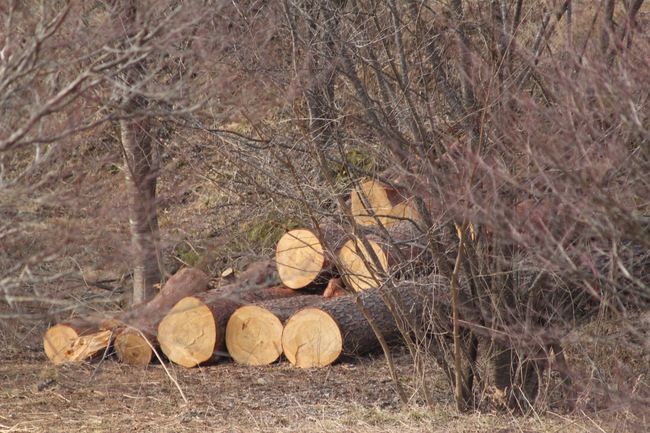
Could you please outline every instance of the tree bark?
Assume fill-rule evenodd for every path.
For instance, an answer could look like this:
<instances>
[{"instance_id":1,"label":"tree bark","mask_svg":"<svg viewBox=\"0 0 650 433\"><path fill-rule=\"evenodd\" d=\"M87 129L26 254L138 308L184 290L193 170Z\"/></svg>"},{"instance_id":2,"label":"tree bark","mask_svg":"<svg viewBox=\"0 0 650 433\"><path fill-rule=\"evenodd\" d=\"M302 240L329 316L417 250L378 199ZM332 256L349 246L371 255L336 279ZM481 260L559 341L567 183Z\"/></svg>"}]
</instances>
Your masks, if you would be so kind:
<instances>
[{"instance_id":1,"label":"tree bark","mask_svg":"<svg viewBox=\"0 0 650 433\"><path fill-rule=\"evenodd\" d=\"M167 281L161 290L149 303L132 311L124 321L127 326L116 335L114 343L115 352L120 360L125 363L145 365L154 360L154 352L158 347L156 334L159 323L177 302L186 297L207 291L209 277L200 270L195 268L187 268L179 271Z\"/></svg>"},{"instance_id":2,"label":"tree bark","mask_svg":"<svg viewBox=\"0 0 650 433\"><path fill-rule=\"evenodd\" d=\"M251 365L263 365L270 364L276 361L282 353L282 335L285 321L298 310L323 301L323 296L317 295L310 295L267 301L254 305L243 306L234 311L228 322L226 329L226 346L229 353L235 362Z\"/></svg>"},{"instance_id":3,"label":"tree bark","mask_svg":"<svg viewBox=\"0 0 650 433\"><path fill-rule=\"evenodd\" d=\"M125 91L122 104L120 125L122 146L126 169L126 180L133 261L133 305L147 301L156 295L154 285L162 282L163 272L159 252L159 232L156 205L156 187L159 164L156 146L151 138L149 118L142 114L148 103L137 89L143 85L146 72L146 62L141 60L130 67L123 76ZM138 30L138 9L135 0L125 1L123 6L116 2L113 17L116 27L124 32L124 41L123 49L128 50L131 44L136 45L137 41L133 40Z\"/></svg>"},{"instance_id":4,"label":"tree bark","mask_svg":"<svg viewBox=\"0 0 650 433\"><path fill-rule=\"evenodd\" d=\"M291 297L308 293L280 286L269 287L249 286L244 288L231 286L230 288L223 287L201 294L185 298L178 302L162 320L158 328L158 338L162 352L166 355L169 360L186 367L193 367L206 362L215 361L227 354L225 340L226 329L227 323L234 311L241 306L272 299Z\"/></svg>"}]
</instances>

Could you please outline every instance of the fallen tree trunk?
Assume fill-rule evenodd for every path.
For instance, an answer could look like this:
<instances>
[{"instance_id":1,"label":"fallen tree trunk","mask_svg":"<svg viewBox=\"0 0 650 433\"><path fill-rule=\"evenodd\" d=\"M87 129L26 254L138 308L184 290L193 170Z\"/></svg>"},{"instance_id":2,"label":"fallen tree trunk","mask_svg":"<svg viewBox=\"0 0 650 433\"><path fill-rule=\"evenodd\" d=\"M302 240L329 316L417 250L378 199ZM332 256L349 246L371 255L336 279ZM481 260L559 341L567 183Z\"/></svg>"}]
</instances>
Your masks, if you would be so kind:
<instances>
[{"instance_id":1,"label":"fallen tree trunk","mask_svg":"<svg viewBox=\"0 0 650 433\"><path fill-rule=\"evenodd\" d=\"M248 305L237 308L232 314L227 324L225 338L227 350L235 362L251 365L263 365L270 364L276 361L282 353L282 335L285 321L298 310L323 301L323 296L317 295L308 295L267 301L254 305Z\"/></svg>"},{"instance_id":2,"label":"fallen tree trunk","mask_svg":"<svg viewBox=\"0 0 650 433\"><path fill-rule=\"evenodd\" d=\"M207 291L209 277L199 269L193 268L186 268L179 271L168 280L160 291L150 302L139 308L135 308L123 321L127 327L117 332L114 342L114 349L119 359L124 363L146 365L154 359L154 352L158 347L156 335L159 323L177 302L183 298Z\"/></svg>"},{"instance_id":3,"label":"fallen tree trunk","mask_svg":"<svg viewBox=\"0 0 650 433\"><path fill-rule=\"evenodd\" d=\"M366 248L360 238L354 238L347 241L338 253L338 259L341 275L352 290L359 291L379 287L390 273L397 272L403 273L408 264L414 270L423 269L427 261L422 255L426 247L426 242L423 235L411 221L403 221L398 224L393 225L388 231L381 236L377 234L366 234L367 241L373 252ZM377 257L377 262L373 257L373 253Z\"/></svg>"},{"instance_id":4,"label":"fallen tree trunk","mask_svg":"<svg viewBox=\"0 0 650 433\"><path fill-rule=\"evenodd\" d=\"M289 231L280 238L276 250L276 260L279 277L284 285L293 289L301 289L311 285L325 283L331 277L337 274L333 261L347 236L337 225L329 224L316 229L298 229Z\"/></svg>"},{"instance_id":5,"label":"fallen tree trunk","mask_svg":"<svg viewBox=\"0 0 650 433\"><path fill-rule=\"evenodd\" d=\"M158 328L158 338L162 352L174 363L187 367L193 367L203 363L216 360L223 356L227 355L225 341L225 331L228 320L234 311L241 306L272 299L284 298L306 294L306 291L298 291L281 286L263 287L248 286L243 288L235 288L228 290L222 288L185 298L178 302L162 320Z\"/></svg>"},{"instance_id":6,"label":"fallen tree trunk","mask_svg":"<svg viewBox=\"0 0 650 433\"><path fill-rule=\"evenodd\" d=\"M197 269L181 271L171 278L161 291L148 303L135 306L129 312L110 315L93 315L83 318L76 318L53 326L45 334L43 343L46 354L55 364L80 362L101 355L114 342L118 357L124 362L140 364L149 362L153 355L152 348L157 346L155 336L159 322L165 315L179 300L192 294L206 291L208 287L218 291L227 291L237 288L268 286L278 283L277 269L274 260L265 260L251 264L245 271L237 275L231 275L225 278L210 280L207 276Z\"/></svg>"},{"instance_id":7,"label":"fallen tree trunk","mask_svg":"<svg viewBox=\"0 0 650 433\"><path fill-rule=\"evenodd\" d=\"M425 286L407 285L388 298L391 308L386 302L386 292L378 290L369 290L357 295L338 297L298 311L286 321L282 338L282 345L285 356L294 365L301 367L321 367L331 364L342 356L356 356L379 349L380 343L370 324L363 314L358 302L363 305L386 341L390 343L401 340L403 334L390 308L397 309L402 322L407 314L419 321L431 290Z\"/></svg>"},{"instance_id":8,"label":"fallen tree trunk","mask_svg":"<svg viewBox=\"0 0 650 433\"><path fill-rule=\"evenodd\" d=\"M110 344L114 329L118 323L115 319L105 316L90 316L86 318L78 317L58 324L48 329L43 340L44 350L49 359L55 364L72 363L79 362L91 359L104 353Z\"/></svg>"}]
</instances>

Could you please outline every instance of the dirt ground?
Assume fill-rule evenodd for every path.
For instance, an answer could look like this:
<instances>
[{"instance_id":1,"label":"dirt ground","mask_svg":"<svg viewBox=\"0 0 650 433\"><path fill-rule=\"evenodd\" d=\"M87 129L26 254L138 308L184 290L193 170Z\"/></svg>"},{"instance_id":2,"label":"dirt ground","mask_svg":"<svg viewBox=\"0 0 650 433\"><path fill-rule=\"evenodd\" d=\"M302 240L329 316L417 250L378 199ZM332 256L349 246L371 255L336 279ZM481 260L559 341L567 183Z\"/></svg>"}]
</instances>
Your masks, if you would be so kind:
<instances>
[{"instance_id":1,"label":"dirt ground","mask_svg":"<svg viewBox=\"0 0 650 433\"><path fill-rule=\"evenodd\" d=\"M34 338L34 344L19 349L9 344L0 356L0 432L45 432L65 430L79 432L129 432L138 431L175 432L441 432L540 432L630 431L623 427L586 414L563 415L552 412L523 417L494 412L459 415L451 403L451 394L442 385L434 391L435 406L432 411L415 398L406 405L400 404L384 358L378 355L317 369L298 369L283 361L264 367L242 366L229 361L193 369L187 369L169 364L134 367L118 363L113 358L70 366L55 366L49 363ZM396 362L404 388L414 396L412 362L407 353L398 350Z\"/></svg>"}]
</instances>

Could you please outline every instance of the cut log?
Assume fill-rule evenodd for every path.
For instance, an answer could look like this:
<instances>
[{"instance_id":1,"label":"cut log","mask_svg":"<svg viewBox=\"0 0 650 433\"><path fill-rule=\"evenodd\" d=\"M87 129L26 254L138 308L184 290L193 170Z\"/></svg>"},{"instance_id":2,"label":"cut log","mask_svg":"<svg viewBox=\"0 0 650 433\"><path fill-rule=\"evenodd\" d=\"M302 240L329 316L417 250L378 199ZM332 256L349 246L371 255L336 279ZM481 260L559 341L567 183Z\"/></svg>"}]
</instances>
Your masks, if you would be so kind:
<instances>
[{"instance_id":1,"label":"cut log","mask_svg":"<svg viewBox=\"0 0 650 433\"><path fill-rule=\"evenodd\" d=\"M342 356L356 356L376 350L380 347L379 342L369 323L364 316L356 300L358 296L387 342L392 343L401 340L401 332L391 311L384 301L382 293L378 290L369 290L354 296L339 297L299 311L290 317L285 324L282 340L282 345L285 356L292 364L301 367L321 367L331 364ZM420 318L427 298L427 289L422 286L408 285L399 291L399 305L415 317Z\"/></svg>"},{"instance_id":2,"label":"cut log","mask_svg":"<svg viewBox=\"0 0 650 433\"><path fill-rule=\"evenodd\" d=\"M415 269L422 268L426 261L421 256L426 244L415 225L408 221L393 225L389 231L390 239L385 239L377 235L371 234L366 236L369 244L377 259L378 263L374 260L372 255L360 239L353 238L347 241L341 249L338 255L341 276L345 278L347 283L353 290L358 291L379 287L387 276L406 261L414 265Z\"/></svg>"},{"instance_id":3,"label":"cut log","mask_svg":"<svg viewBox=\"0 0 650 433\"><path fill-rule=\"evenodd\" d=\"M316 284L326 283L329 278L337 273L332 260L336 255L345 241L346 235L339 227L333 224L322 226L319 230L299 229L290 231L281 237L276 248L276 260L279 277L284 285L293 289L300 289Z\"/></svg>"},{"instance_id":4,"label":"cut log","mask_svg":"<svg viewBox=\"0 0 650 433\"><path fill-rule=\"evenodd\" d=\"M195 268L186 268L179 271L168 280L157 295L148 303L142 307L134 309L124 320L127 327L117 333L114 343L115 351L120 361L130 364L146 365L154 360L154 351L158 346L156 335L158 326L160 322L177 302L186 297L206 291L210 278L200 270Z\"/></svg>"},{"instance_id":5,"label":"cut log","mask_svg":"<svg viewBox=\"0 0 650 433\"><path fill-rule=\"evenodd\" d=\"M213 361L227 355L225 341L225 331L228 320L234 311L241 306L279 298L285 298L305 294L305 291L298 291L284 287L248 287L229 290L218 289L183 299L176 304L160 323L158 330L158 338L161 349L168 359L179 365L187 367L193 367L206 362Z\"/></svg>"},{"instance_id":6,"label":"cut log","mask_svg":"<svg viewBox=\"0 0 650 433\"><path fill-rule=\"evenodd\" d=\"M296 297L266 301L256 305L248 305L240 307L234 311L228 322L226 329L226 346L229 353L235 362L251 365L266 365L275 362L282 353L282 334L285 321L298 310L323 301L323 297L319 295L309 295Z\"/></svg>"},{"instance_id":7,"label":"cut log","mask_svg":"<svg viewBox=\"0 0 650 433\"><path fill-rule=\"evenodd\" d=\"M343 280L340 278L334 278L330 279L326 288L323 293L323 297L330 298L347 295L348 293L345 287Z\"/></svg>"},{"instance_id":8,"label":"cut log","mask_svg":"<svg viewBox=\"0 0 650 433\"><path fill-rule=\"evenodd\" d=\"M78 317L58 324L50 328L46 333L43 341L45 353L54 364L73 363L89 360L104 353L109 345L113 333L112 329L118 324L113 318L102 316L91 316L87 318Z\"/></svg>"},{"instance_id":9,"label":"cut log","mask_svg":"<svg viewBox=\"0 0 650 433\"><path fill-rule=\"evenodd\" d=\"M398 188L376 180L368 180L359 184L357 189L354 190L351 195L351 210L357 223L362 226L376 226L380 223L388 228L406 219L416 220L420 220L419 214L413 198L404 189Z\"/></svg>"}]
</instances>

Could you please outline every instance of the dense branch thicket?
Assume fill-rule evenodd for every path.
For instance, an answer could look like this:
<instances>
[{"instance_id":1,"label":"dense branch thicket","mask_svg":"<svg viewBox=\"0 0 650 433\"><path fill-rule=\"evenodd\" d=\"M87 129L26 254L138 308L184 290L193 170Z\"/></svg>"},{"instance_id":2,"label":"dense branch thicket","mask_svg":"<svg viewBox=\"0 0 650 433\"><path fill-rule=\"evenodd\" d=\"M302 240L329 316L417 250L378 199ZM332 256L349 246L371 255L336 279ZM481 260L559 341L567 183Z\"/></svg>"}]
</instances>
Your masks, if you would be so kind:
<instances>
[{"instance_id":1,"label":"dense branch thicket","mask_svg":"<svg viewBox=\"0 0 650 433\"><path fill-rule=\"evenodd\" d=\"M337 192L346 178L355 186L361 177L379 178L406 190L406 197L417 197L426 209L418 222L435 266L434 272L453 282L448 340L426 345L448 376L461 408L477 407L489 383L504 391L506 403L513 408L529 411L539 392L539 381L551 358L558 360L560 375L567 386L572 379L565 362L562 342L567 333L593 318L598 310L625 320L630 344L643 338L634 319L647 308L650 292L648 149L648 40L640 36L648 18L638 14L642 2L626 5L613 1L610 17L602 18L584 2L552 2L547 7L501 2L365 2L285 2L285 7L294 56L296 80L302 84L303 102L295 101L304 118L304 143L323 172L321 180ZM404 272L390 276L377 262L378 276L389 285ZM344 217L350 215L347 202L340 198L336 204ZM490 371L479 371L480 358L489 357ZM375 162L370 171L358 153ZM637 395L642 403L648 397L643 391ZM310 81L303 79L304 70L311 72Z\"/></svg>"}]
</instances>

